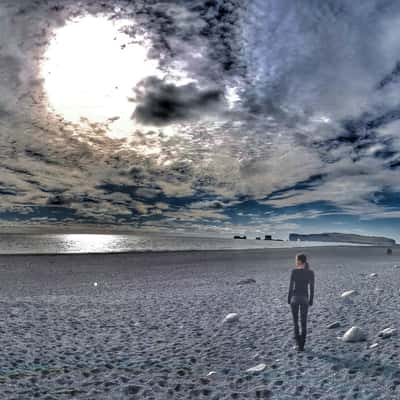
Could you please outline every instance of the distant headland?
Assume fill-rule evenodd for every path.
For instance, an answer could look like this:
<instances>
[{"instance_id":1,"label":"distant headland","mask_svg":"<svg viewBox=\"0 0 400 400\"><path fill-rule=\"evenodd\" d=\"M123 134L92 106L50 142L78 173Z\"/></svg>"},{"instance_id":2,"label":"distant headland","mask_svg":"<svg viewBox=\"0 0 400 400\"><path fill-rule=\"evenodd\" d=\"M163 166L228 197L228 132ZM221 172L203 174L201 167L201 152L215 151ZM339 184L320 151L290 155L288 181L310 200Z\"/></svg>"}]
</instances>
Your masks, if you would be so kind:
<instances>
[{"instance_id":1,"label":"distant headland","mask_svg":"<svg viewBox=\"0 0 400 400\"><path fill-rule=\"evenodd\" d=\"M396 241L390 238L375 236L369 236L346 233L331 232L327 233L309 234L305 234L289 233L289 241L308 241L331 242L344 242L348 243L369 244L389 246L396 245Z\"/></svg>"}]
</instances>

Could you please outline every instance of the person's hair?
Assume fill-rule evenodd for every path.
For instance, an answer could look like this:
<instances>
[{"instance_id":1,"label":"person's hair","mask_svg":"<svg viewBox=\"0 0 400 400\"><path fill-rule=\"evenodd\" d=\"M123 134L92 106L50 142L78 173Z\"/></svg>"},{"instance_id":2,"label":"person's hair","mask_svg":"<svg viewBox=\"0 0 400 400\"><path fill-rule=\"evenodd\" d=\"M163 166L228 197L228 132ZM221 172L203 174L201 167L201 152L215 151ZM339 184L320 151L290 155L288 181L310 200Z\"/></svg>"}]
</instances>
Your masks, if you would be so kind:
<instances>
[{"instance_id":1,"label":"person's hair","mask_svg":"<svg viewBox=\"0 0 400 400\"><path fill-rule=\"evenodd\" d=\"M300 260L301 262L305 264L304 268L307 269L309 269L309 265L307 261L307 257L304 253L300 253L296 255L296 259Z\"/></svg>"}]
</instances>

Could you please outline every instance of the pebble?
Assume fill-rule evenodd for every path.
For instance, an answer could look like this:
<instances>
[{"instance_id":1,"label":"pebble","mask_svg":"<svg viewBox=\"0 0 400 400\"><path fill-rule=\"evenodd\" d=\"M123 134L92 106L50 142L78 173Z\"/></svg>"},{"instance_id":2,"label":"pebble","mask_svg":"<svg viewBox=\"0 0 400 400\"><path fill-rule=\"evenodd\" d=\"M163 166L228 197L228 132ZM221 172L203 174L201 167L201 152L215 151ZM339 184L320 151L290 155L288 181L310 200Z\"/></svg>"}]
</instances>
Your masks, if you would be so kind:
<instances>
[{"instance_id":1,"label":"pebble","mask_svg":"<svg viewBox=\"0 0 400 400\"><path fill-rule=\"evenodd\" d=\"M355 290L350 290L343 292L341 295L342 298L347 298L351 296L358 295L358 292Z\"/></svg>"},{"instance_id":2,"label":"pebble","mask_svg":"<svg viewBox=\"0 0 400 400\"><path fill-rule=\"evenodd\" d=\"M229 323L233 322L238 321L239 317L237 313L230 313L228 314L227 314L223 320L223 324L224 323L228 322Z\"/></svg>"},{"instance_id":3,"label":"pebble","mask_svg":"<svg viewBox=\"0 0 400 400\"><path fill-rule=\"evenodd\" d=\"M246 372L258 372L262 371L266 368L266 364L262 363L259 364L253 367L247 369Z\"/></svg>"},{"instance_id":4,"label":"pebble","mask_svg":"<svg viewBox=\"0 0 400 400\"><path fill-rule=\"evenodd\" d=\"M378 336L383 338L387 338L397 334L397 329L389 327L384 329L380 332L379 332Z\"/></svg>"},{"instance_id":5,"label":"pebble","mask_svg":"<svg viewBox=\"0 0 400 400\"><path fill-rule=\"evenodd\" d=\"M367 336L365 332L359 327L358 326L354 326L350 328L350 329L346 331L342 338L343 341L348 342L356 342L366 340Z\"/></svg>"},{"instance_id":6,"label":"pebble","mask_svg":"<svg viewBox=\"0 0 400 400\"><path fill-rule=\"evenodd\" d=\"M252 278L246 278L248 279L243 279L238 281L237 284L238 285L242 285L247 284L256 283L256 280Z\"/></svg>"},{"instance_id":7,"label":"pebble","mask_svg":"<svg viewBox=\"0 0 400 400\"><path fill-rule=\"evenodd\" d=\"M130 395L128 394L135 394L139 393L142 389L142 386L136 385L126 385L123 390L124 394Z\"/></svg>"}]
</instances>

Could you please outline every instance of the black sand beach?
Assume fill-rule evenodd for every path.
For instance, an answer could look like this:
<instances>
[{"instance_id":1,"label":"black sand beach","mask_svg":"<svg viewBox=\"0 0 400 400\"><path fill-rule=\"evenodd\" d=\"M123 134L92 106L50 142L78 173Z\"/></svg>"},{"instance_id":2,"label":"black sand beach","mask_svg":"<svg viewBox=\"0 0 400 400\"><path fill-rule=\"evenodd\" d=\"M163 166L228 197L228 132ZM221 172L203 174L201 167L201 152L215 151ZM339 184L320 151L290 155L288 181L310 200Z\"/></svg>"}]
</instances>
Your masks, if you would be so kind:
<instances>
[{"instance_id":1,"label":"black sand beach","mask_svg":"<svg viewBox=\"0 0 400 400\"><path fill-rule=\"evenodd\" d=\"M203 251L80 255L0 256L0 308L1 318L0 399L250 399L400 399L400 343L397 335L384 339L377 336L386 327L399 328L400 312L400 269L393 266L400 263L400 249L394 248L392 256L386 255L386 247L337 247L225 251ZM293 349L292 322L287 296L290 270L294 267L294 256L301 251L307 254L316 279L314 304L310 309L307 341L303 354ZM368 336L365 342L348 343L338 339L354 324L364 329ZM360 293L347 302L339 295L352 288ZM221 324L228 313L238 313L239 319L234 322ZM265 363L263 371L248 373L246 369ZM243 278L253 278L257 282L241 285L236 283ZM328 330L328 324L339 321L340 327Z\"/></svg>"}]
</instances>

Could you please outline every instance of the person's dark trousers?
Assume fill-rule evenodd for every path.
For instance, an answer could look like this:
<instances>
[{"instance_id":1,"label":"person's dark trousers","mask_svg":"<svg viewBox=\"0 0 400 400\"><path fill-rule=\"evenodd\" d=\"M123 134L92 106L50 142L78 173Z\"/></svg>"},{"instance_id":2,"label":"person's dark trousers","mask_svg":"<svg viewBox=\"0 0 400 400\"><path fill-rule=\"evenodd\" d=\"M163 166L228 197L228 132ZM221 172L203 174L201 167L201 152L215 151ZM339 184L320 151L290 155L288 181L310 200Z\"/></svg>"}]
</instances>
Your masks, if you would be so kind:
<instances>
[{"instance_id":1,"label":"person's dark trousers","mask_svg":"<svg viewBox=\"0 0 400 400\"><path fill-rule=\"evenodd\" d=\"M300 350L304 349L307 331L307 320L308 306L308 302L300 298L300 302L293 298L291 302L291 307L294 325L294 335L297 343ZM300 334L299 327L299 312L300 314L301 332Z\"/></svg>"}]
</instances>

